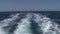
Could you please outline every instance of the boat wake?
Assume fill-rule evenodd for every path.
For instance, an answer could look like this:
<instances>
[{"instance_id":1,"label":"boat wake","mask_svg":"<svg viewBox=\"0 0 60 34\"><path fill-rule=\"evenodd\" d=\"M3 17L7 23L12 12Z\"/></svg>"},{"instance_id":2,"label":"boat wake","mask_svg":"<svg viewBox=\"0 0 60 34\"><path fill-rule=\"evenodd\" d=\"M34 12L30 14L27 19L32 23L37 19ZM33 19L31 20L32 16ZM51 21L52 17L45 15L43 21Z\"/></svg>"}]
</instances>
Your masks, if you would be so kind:
<instances>
[{"instance_id":1,"label":"boat wake","mask_svg":"<svg viewBox=\"0 0 60 34\"><path fill-rule=\"evenodd\" d=\"M52 21L51 19L44 15L35 13L28 13L24 15L19 13L15 13L17 14L11 14L9 17L9 18L4 19L0 21L0 34L60 34L60 25L57 23ZM22 15L22 16L21 17L21 15Z\"/></svg>"}]
</instances>

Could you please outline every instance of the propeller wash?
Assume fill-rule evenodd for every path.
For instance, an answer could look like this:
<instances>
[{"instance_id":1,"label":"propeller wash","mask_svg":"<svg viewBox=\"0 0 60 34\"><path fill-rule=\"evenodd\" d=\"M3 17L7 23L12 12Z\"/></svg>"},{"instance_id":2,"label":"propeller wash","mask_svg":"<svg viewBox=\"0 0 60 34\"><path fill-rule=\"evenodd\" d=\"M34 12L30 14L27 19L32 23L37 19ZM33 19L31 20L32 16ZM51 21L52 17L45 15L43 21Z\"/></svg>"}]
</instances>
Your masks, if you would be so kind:
<instances>
[{"instance_id":1,"label":"propeller wash","mask_svg":"<svg viewBox=\"0 0 60 34\"><path fill-rule=\"evenodd\" d=\"M19 13L14 13L16 14L11 14L9 17L9 18L4 19L0 21L0 34L60 34L60 27L59 29L60 25L55 22L54 22L49 18L44 15L35 13L25 13L27 14Z\"/></svg>"}]
</instances>

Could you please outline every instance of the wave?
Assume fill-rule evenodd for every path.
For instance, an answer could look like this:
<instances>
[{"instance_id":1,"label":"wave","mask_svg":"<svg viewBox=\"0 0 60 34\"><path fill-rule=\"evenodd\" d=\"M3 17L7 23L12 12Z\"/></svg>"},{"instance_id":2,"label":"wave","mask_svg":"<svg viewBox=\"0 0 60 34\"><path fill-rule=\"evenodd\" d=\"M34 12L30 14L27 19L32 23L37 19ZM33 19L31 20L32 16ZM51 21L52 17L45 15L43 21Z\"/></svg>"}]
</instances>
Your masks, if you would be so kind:
<instances>
[{"instance_id":1,"label":"wave","mask_svg":"<svg viewBox=\"0 0 60 34\"><path fill-rule=\"evenodd\" d=\"M13 15L9 16L12 18L3 19L5 20L0 21L0 34L8 34L9 32L7 31L11 30L11 27L15 24L14 19L15 21L18 17L18 14Z\"/></svg>"},{"instance_id":2,"label":"wave","mask_svg":"<svg viewBox=\"0 0 60 34\"><path fill-rule=\"evenodd\" d=\"M18 24L16 31L14 31L14 34L32 34L30 27L31 27L30 22L31 24L30 19L31 15L30 18L28 14L27 17L26 17L21 20L20 21Z\"/></svg>"},{"instance_id":3,"label":"wave","mask_svg":"<svg viewBox=\"0 0 60 34\"><path fill-rule=\"evenodd\" d=\"M60 25L55 22L54 23L51 19L44 15L35 13L27 13L26 15L19 14L21 13L18 13L10 15L10 18L5 19L1 21L0 22L0 34L60 34ZM22 18L20 17L24 16L24 18ZM19 15L23 15L21 16Z\"/></svg>"},{"instance_id":4,"label":"wave","mask_svg":"<svg viewBox=\"0 0 60 34\"><path fill-rule=\"evenodd\" d=\"M40 32L42 31L43 33L41 34L60 34L60 29L59 31L60 27L59 29L60 25L55 22L51 21L52 20L44 15L38 14L34 14L34 18L35 16L34 21L39 24L37 25L40 26L36 29Z\"/></svg>"}]
</instances>

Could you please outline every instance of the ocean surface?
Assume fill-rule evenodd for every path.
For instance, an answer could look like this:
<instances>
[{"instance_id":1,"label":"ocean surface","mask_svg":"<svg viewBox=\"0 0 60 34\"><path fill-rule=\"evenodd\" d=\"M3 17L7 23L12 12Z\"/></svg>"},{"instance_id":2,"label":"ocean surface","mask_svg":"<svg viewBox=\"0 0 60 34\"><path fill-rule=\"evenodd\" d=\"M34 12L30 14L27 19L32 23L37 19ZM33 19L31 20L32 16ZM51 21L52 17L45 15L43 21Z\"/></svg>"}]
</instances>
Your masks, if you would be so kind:
<instances>
[{"instance_id":1,"label":"ocean surface","mask_svg":"<svg viewBox=\"0 0 60 34\"><path fill-rule=\"evenodd\" d=\"M12 11L10 12L0 12L0 34L60 34L60 11Z\"/></svg>"}]
</instances>

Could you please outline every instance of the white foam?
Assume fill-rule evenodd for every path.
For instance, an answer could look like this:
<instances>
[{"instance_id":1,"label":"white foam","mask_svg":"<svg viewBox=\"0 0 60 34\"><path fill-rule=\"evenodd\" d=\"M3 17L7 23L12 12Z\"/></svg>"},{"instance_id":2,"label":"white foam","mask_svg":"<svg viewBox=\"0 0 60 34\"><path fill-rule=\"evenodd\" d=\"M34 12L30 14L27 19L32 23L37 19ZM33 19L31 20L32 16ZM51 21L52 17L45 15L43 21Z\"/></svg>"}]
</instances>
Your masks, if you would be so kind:
<instances>
[{"instance_id":1,"label":"white foam","mask_svg":"<svg viewBox=\"0 0 60 34\"><path fill-rule=\"evenodd\" d=\"M0 22L0 34L8 34L8 31L6 31L5 32L4 27L9 26L10 23L14 23L13 19L14 20L16 20L18 18L18 14L14 15L9 17L11 18L8 18L1 21Z\"/></svg>"},{"instance_id":2,"label":"white foam","mask_svg":"<svg viewBox=\"0 0 60 34\"><path fill-rule=\"evenodd\" d=\"M35 14L34 13L35 18L34 19L37 24L38 22L39 27L40 27L42 28L38 28L38 31L42 30L43 32L43 34L57 34L58 31L58 34L60 34L60 29L59 31L60 28L56 27L56 25L60 26L54 22L51 21L50 18L47 17L43 15ZM54 30L55 31L52 30L53 28ZM52 28L51 29L51 27L52 27Z\"/></svg>"},{"instance_id":3,"label":"white foam","mask_svg":"<svg viewBox=\"0 0 60 34\"><path fill-rule=\"evenodd\" d=\"M52 20L44 15L32 13L32 14L27 13L29 14L25 15L25 18L22 18L18 23L18 27L17 25L15 32L14 30L13 34L32 34L32 30L29 28L31 27L30 23L33 23L29 21L32 19L38 24L39 27L37 29L40 33L42 30L43 34L60 34L60 25L55 22L51 21ZM10 25L8 24L10 24L14 25L11 23L15 23L14 20L19 19L19 14L17 14L9 16L12 18L3 19L5 20L0 21L0 34L8 34L8 31L6 31L2 28L8 26ZM32 17L33 17L34 18L32 18Z\"/></svg>"},{"instance_id":4,"label":"white foam","mask_svg":"<svg viewBox=\"0 0 60 34\"><path fill-rule=\"evenodd\" d=\"M0 29L0 34L6 34L8 33L1 28Z\"/></svg>"},{"instance_id":5,"label":"white foam","mask_svg":"<svg viewBox=\"0 0 60 34\"><path fill-rule=\"evenodd\" d=\"M26 18L23 18L19 24L18 22L18 26L16 30L15 32L14 30L14 34L32 34L31 31L30 26L31 28L30 22L31 24L30 19L30 18L27 14Z\"/></svg>"}]
</instances>

